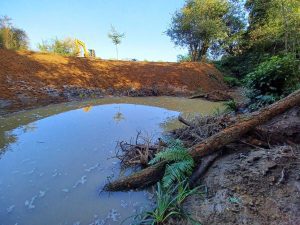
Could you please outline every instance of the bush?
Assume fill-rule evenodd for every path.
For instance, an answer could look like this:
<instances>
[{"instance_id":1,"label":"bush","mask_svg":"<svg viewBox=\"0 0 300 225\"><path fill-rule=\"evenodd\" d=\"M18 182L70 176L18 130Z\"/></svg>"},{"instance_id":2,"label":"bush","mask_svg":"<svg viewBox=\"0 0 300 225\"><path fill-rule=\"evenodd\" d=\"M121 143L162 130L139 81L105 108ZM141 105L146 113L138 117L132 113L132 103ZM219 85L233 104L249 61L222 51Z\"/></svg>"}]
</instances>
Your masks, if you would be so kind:
<instances>
[{"instance_id":1,"label":"bush","mask_svg":"<svg viewBox=\"0 0 300 225\"><path fill-rule=\"evenodd\" d=\"M225 111L228 112L233 112L231 111L236 112L238 111L238 106L237 102L233 101L235 100L231 100L229 101L228 101L224 103L225 107Z\"/></svg>"},{"instance_id":2,"label":"bush","mask_svg":"<svg viewBox=\"0 0 300 225\"><path fill-rule=\"evenodd\" d=\"M28 46L29 44L27 35L24 30L17 28L11 27L13 28L7 28L4 27L0 28L0 48L16 50L24 50L28 49Z\"/></svg>"},{"instance_id":3,"label":"bush","mask_svg":"<svg viewBox=\"0 0 300 225\"><path fill-rule=\"evenodd\" d=\"M267 60L262 63L252 72L246 75L244 81L247 87L258 92L263 96L265 95L280 96L288 94L289 89L293 89L294 86L297 85L300 80L299 73L297 73L298 68L297 67L297 63L293 55L288 54L283 56L275 56L271 57Z\"/></svg>"},{"instance_id":4,"label":"bush","mask_svg":"<svg viewBox=\"0 0 300 225\"><path fill-rule=\"evenodd\" d=\"M241 83L237 78L229 76L224 76L224 78L223 78L225 83L230 87L234 87L242 85L241 84Z\"/></svg>"},{"instance_id":5,"label":"bush","mask_svg":"<svg viewBox=\"0 0 300 225\"><path fill-rule=\"evenodd\" d=\"M68 38L61 40L57 38L52 40L51 40L49 44L47 41L41 41L43 42L38 44L38 49L43 52L46 52L58 54L64 56L76 56L77 52L77 51L74 39Z\"/></svg>"}]
</instances>

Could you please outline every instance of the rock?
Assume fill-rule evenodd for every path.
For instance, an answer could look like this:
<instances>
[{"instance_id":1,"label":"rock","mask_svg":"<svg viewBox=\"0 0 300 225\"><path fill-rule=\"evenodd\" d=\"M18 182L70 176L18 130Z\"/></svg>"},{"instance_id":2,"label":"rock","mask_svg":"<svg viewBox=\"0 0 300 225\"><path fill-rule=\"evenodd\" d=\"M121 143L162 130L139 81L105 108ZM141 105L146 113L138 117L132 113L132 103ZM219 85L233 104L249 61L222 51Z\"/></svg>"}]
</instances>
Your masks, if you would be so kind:
<instances>
[{"instance_id":1,"label":"rock","mask_svg":"<svg viewBox=\"0 0 300 225\"><path fill-rule=\"evenodd\" d=\"M31 97L25 94L17 94L17 98L21 101L22 104L27 105L34 103L38 102L37 101L37 98L35 97Z\"/></svg>"},{"instance_id":2,"label":"rock","mask_svg":"<svg viewBox=\"0 0 300 225\"><path fill-rule=\"evenodd\" d=\"M0 108L6 108L12 105L12 101L3 99L0 99Z\"/></svg>"}]
</instances>

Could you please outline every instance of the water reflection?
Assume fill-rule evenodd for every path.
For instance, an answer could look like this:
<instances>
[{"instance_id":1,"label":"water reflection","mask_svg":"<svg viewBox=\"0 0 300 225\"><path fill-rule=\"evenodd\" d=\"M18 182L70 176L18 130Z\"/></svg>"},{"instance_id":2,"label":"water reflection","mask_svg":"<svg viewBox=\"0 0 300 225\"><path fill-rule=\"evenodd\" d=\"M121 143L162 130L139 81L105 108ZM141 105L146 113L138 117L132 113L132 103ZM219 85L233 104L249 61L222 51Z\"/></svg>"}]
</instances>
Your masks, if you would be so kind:
<instances>
[{"instance_id":1,"label":"water reflection","mask_svg":"<svg viewBox=\"0 0 300 225\"><path fill-rule=\"evenodd\" d=\"M119 111L115 114L113 118L116 123L118 123L126 118L124 116L120 111L121 109L119 105L118 110Z\"/></svg>"},{"instance_id":2,"label":"water reflection","mask_svg":"<svg viewBox=\"0 0 300 225\"><path fill-rule=\"evenodd\" d=\"M92 106L85 106L87 107L83 107L83 111L85 112L89 112L92 108Z\"/></svg>"}]
</instances>

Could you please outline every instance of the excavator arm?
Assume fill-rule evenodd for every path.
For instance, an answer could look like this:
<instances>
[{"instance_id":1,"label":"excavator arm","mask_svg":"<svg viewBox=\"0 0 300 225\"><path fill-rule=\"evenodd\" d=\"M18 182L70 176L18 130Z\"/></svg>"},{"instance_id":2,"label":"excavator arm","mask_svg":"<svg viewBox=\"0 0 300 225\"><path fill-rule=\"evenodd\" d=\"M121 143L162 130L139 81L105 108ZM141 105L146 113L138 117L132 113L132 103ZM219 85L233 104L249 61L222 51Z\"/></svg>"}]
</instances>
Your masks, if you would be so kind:
<instances>
[{"instance_id":1,"label":"excavator arm","mask_svg":"<svg viewBox=\"0 0 300 225\"><path fill-rule=\"evenodd\" d=\"M85 43L77 39L75 39L75 43L76 47L77 55L80 55L80 50L81 46L84 52L84 57L89 57L90 55L86 48L86 47Z\"/></svg>"}]
</instances>

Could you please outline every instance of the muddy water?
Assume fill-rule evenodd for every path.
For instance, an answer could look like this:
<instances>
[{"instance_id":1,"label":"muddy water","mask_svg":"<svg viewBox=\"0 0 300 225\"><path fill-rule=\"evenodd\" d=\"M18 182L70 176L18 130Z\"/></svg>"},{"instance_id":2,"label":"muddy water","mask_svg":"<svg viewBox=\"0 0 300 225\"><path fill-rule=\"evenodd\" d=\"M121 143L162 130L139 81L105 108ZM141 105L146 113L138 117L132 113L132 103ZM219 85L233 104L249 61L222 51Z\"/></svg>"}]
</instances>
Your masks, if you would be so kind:
<instances>
[{"instance_id":1,"label":"muddy water","mask_svg":"<svg viewBox=\"0 0 300 225\"><path fill-rule=\"evenodd\" d=\"M125 218L138 212L150 204L151 194L146 192L106 193L100 193L101 189L107 180L116 178L119 174L119 168L118 161L113 157L117 140L130 140L139 130L154 138L160 136L164 130L175 124L173 120L181 112L186 114L193 113L211 113L218 107L222 107L221 103L214 103L198 100L190 100L179 98L159 97L157 98L108 98L91 101L55 105L11 115L0 119L0 225L17 225L96 224L118 224Z\"/></svg>"}]
</instances>

